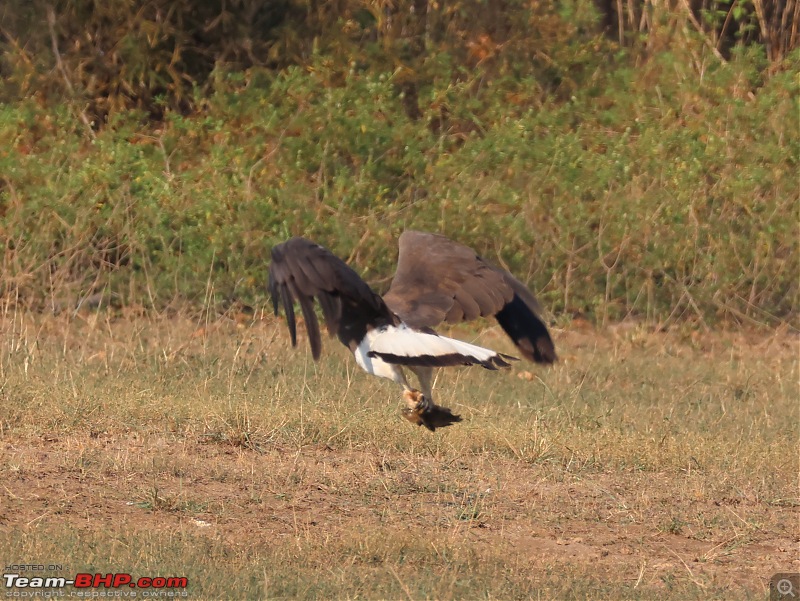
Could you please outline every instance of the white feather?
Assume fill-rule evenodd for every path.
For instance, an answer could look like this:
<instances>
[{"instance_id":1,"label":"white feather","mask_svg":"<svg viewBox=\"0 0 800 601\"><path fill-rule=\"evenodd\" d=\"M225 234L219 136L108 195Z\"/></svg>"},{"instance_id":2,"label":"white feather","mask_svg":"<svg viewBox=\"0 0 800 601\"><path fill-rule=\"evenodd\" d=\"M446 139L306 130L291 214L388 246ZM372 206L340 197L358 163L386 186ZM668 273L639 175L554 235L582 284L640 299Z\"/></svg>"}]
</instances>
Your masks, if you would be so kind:
<instances>
[{"instance_id":1,"label":"white feather","mask_svg":"<svg viewBox=\"0 0 800 601\"><path fill-rule=\"evenodd\" d=\"M414 330L403 324L399 326L387 326L369 332L362 343L367 342L370 351L407 357L430 356L439 356L457 354L479 361L487 361L499 355L494 351L458 340L446 337Z\"/></svg>"},{"instance_id":2,"label":"white feather","mask_svg":"<svg viewBox=\"0 0 800 601\"><path fill-rule=\"evenodd\" d=\"M397 366L388 363L378 357L370 357L371 343L378 331L374 330L369 332L359 344L354 353L357 364L366 372L373 375L390 379L406 387L409 387L402 370Z\"/></svg>"}]
</instances>

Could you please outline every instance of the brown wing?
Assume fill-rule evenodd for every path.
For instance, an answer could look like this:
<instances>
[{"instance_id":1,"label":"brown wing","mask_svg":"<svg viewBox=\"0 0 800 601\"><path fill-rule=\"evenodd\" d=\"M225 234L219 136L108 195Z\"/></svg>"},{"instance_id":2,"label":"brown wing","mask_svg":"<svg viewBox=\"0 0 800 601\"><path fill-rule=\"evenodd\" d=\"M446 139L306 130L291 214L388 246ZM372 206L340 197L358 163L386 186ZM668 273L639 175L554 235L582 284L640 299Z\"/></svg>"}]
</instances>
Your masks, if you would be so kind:
<instances>
[{"instance_id":1,"label":"brown wing","mask_svg":"<svg viewBox=\"0 0 800 601\"><path fill-rule=\"evenodd\" d=\"M280 305L284 309L293 347L296 345L296 324L293 302L299 302L305 322L314 360L318 359L321 352L321 339L318 321L314 309L314 298L319 302L329 334L337 334L342 343L352 348L352 343L358 344L366 333L368 324L374 326L392 323L395 319L381 298L351 268L325 248L304 238L296 237L273 247L268 286L271 295L275 314L278 315Z\"/></svg>"},{"instance_id":2,"label":"brown wing","mask_svg":"<svg viewBox=\"0 0 800 601\"><path fill-rule=\"evenodd\" d=\"M416 328L434 327L444 321L452 323L483 317L494 316L527 359L542 363L551 363L557 360L553 343L546 326L539 316L540 307L532 293L508 272L487 262L469 248L440 235L406 230L400 237L398 266L392 283L384 299L389 308L405 322Z\"/></svg>"}]
</instances>

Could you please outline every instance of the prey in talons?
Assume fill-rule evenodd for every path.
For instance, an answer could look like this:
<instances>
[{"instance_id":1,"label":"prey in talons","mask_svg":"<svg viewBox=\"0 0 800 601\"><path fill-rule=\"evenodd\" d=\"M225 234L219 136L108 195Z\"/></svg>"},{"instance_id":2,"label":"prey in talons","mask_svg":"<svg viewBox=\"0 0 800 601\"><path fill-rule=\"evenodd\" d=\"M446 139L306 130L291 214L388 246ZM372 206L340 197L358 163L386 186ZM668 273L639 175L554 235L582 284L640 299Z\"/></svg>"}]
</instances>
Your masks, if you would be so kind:
<instances>
[{"instance_id":1,"label":"prey in talons","mask_svg":"<svg viewBox=\"0 0 800 601\"><path fill-rule=\"evenodd\" d=\"M463 421L461 417L453 413L449 408L437 405L427 398L422 392L413 389L404 391L403 396L406 405L402 410L402 415L413 424L420 426L425 426L429 431L434 431L438 428L446 427L458 422Z\"/></svg>"}]
</instances>

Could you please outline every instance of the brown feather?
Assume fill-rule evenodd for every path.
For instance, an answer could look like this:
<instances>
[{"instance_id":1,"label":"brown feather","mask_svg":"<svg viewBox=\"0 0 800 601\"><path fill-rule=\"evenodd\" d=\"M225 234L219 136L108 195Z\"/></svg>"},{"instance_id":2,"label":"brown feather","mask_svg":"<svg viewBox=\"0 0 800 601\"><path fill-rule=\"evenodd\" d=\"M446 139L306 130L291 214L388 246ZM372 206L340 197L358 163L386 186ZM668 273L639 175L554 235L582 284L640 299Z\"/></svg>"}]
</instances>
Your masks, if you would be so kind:
<instances>
[{"instance_id":1,"label":"brown feather","mask_svg":"<svg viewBox=\"0 0 800 601\"><path fill-rule=\"evenodd\" d=\"M546 326L540 317L541 309L534 296L526 286L506 271L484 260L469 248L440 235L406 230L400 237L397 269L389 290L383 298L390 309L409 325L416 328L435 327L444 321L454 323L493 315L528 360L549 363L557 360L553 343Z\"/></svg>"},{"instance_id":2,"label":"brown feather","mask_svg":"<svg viewBox=\"0 0 800 601\"><path fill-rule=\"evenodd\" d=\"M481 316L482 314L481 308L474 297L469 291L462 287L456 290L454 297L454 307L456 306L460 307L464 318L457 321L471 321Z\"/></svg>"},{"instance_id":3,"label":"brown feather","mask_svg":"<svg viewBox=\"0 0 800 601\"><path fill-rule=\"evenodd\" d=\"M293 238L273 248L268 285L276 315L283 307L293 346L296 345L296 319L293 303L299 303L304 319L313 357L316 361L320 357L322 345L318 319L314 310L314 298L320 303L328 332L332 334L336 333L343 344L350 347L353 341L360 342L366 333L367 327L397 322L396 318L381 299L351 268L325 248L304 238Z\"/></svg>"}]
</instances>

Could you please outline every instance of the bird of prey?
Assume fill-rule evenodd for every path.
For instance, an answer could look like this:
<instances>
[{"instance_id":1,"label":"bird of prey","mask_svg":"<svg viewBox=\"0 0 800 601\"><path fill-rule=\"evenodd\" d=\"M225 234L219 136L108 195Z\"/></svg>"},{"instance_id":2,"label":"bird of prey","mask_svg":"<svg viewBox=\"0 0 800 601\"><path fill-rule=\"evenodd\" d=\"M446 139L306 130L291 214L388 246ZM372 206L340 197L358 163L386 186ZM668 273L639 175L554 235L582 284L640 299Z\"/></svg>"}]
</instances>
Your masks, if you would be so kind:
<instances>
[{"instance_id":1,"label":"bird of prey","mask_svg":"<svg viewBox=\"0 0 800 601\"><path fill-rule=\"evenodd\" d=\"M314 361L320 357L322 343L319 324L314 308L314 299L318 300L329 335L335 335L354 354L357 364L368 373L393 380L403 387L404 417L432 431L462 420L449 409L435 404L432 397L433 369L439 366L478 365L490 370L509 366L516 358L465 342L438 335L432 328L445 322L450 324L493 315L525 359L546 365L557 360L553 341L542 319L539 304L529 289L507 271L489 263L468 247L436 234L406 230L399 238L399 257L395 275L385 296L378 295L343 261L322 246L302 237L295 237L273 248L268 285L276 315L283 306L293 347L297 342L294 302L299 303L306 327ZM404 366L418 377L419 389L412 388L406 379Z\"/></svg>"}]
</instances>

